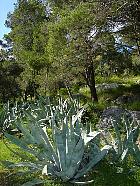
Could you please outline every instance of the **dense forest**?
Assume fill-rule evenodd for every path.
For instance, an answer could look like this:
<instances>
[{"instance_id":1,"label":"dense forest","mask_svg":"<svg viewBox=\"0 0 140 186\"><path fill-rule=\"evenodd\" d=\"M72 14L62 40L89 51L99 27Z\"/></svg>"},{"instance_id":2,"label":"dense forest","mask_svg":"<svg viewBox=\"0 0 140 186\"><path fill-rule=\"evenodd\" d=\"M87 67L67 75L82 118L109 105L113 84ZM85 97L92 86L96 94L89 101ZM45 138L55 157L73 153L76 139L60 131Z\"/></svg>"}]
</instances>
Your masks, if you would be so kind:
<instances>
[{"instance_id":1,"label":"dense forest","mask_svg":"<svg viewBox=\"0 0 140 186\"><path fill-rule=\"evenodd\" d=\"M23 186L41 185L52 186L73 185L114 186L140 186L140 0L83 0L18 0L14 5L14 11L8 13L5 25L11 30L0 42L0 160L0 186L18 186L23 184Z\"/></svg>"},{"instance_id":2,"label":"dense forest","mask_svg":"<svg viewBox=\"0 0 140 186\"><path fill-rule=\"evenodd\" d=\"M97 91L95 87L96 83L96 79L109 77L113 75L122 76L126 74L137 76L140 72L140 38L140 30L139 15L140 17L139 1L121 1L117 0L107 1L63 1L54 1L44 2L40 0L18 0L13 13L9 13L6 22L7 27L11 28L11 32L7 35L4 36L4 41L0 42L2 49L0 52L0 63L1 67L0 71L0 98L2 102L9 100L22 99L27 100L28 96L35 97L38 95L58 94L60 89L68 88L73 91L81 86L85 86L89 87L92 101L98 101Z\"/></svg>"}]
</instances>

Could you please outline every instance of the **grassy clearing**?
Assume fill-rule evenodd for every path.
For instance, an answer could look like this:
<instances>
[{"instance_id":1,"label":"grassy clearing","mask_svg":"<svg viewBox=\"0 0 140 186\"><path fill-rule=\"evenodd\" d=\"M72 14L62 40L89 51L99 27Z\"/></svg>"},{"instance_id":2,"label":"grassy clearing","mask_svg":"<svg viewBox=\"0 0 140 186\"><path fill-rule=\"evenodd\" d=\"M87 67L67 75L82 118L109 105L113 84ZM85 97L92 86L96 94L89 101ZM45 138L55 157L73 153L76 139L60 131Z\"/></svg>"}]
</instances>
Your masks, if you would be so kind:
<instances>
[{"instance_id":1,"label":"grassy clearing","mask_svg":"<svg viewBox=\"0 0 140 186\"><path fill-rule=\"evenodd\" d=\"M119 77L115 75L114 75L110 77L105 77L97 76L96 78L96 82L97 84L106 83L112 83L127 84L140 84L140 76L135 76L131 75L133 76L128 75L130 76L126 76L122 75L124 76L119 76Z\"/></svg>"},{"instance_id":2,"label":"grassy clearing","mask_svg":"<svg viewBox=\"0 0 140 186\"><path fill-rule=\"evenodd\" d=\"M93 106L94 108L95 106L95 111L98 107L98 110L102 110L101 111L108 107L113 106L119 106L119 107L131 110L135 110L139 111L140 110L140 76L134 77L129 77L121 78L117 76L114 76L108 79L102 79L99 81L98 79L97 83L106 83L110 84L111 83L115 83L119 84L119 87L106 90L101 90L103 89L97 90L99 101L98 103L94 103ZM122 97L120 96L133 97L131 98L135 97L139 98L138 100L134 100L131 102L127 102L122 104L118 104L114 101L119 97ZM86 99L90 104L90 91L88 87L82 87L81 89L80 87L79 93L86 97ZM101 81L104 80L103 82Z\"/></svg>"}]
</instances>

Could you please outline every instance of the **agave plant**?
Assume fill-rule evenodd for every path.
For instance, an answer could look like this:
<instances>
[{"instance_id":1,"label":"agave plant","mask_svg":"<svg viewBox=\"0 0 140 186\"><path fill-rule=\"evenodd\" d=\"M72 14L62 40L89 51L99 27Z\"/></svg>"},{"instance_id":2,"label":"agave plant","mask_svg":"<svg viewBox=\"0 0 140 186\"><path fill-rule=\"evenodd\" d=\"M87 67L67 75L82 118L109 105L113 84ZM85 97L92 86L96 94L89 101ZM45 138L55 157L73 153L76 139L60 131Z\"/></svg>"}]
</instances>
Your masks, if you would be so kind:
<instances>
[{"instance_id":1,"label":"agave plant","mask_svg":"<svg viewBox=\"0 0 140 186\"><path fill-rule=\"evenodd\" d=\"M45 99L41 97L40 98L37 102L36 100L36 104L31 105L30 109L28 109L29 111L29 115L32 114L41 125L45 124L45 123L47 120L50 124L51 118L55 113L55 121L56 121L58 125L61 124L67 114L74 115L78 112L77 111L80 107L80 105L78 101L76 100L74 100L70 102L67 100L63 100L61 97L57 100L53 100L53 104L52 105L52 100L51 102L49 97L48 97Z\"/></svg>"},{"instance_id":2,"label":"agave plant","mask_svg":"<svg viewBox=\"0 0 140 186\"><path fill-rule=\"evenodd\" d=\"M28 125L23 123L21 119L17 119L16 124L18 128L22 131L23 137L19 139L7 133L4 134L10 141L29 153L36 157L33 162L27 161L19 163L14 164L12 163L8 165L11 167L28 167L28 172L42 171L42 175L51 176L54 178L58 178L65 182L79 183L79 179L88 173L97 163L103 159L108 152L111 147L112 146L106 145L102 148L100 148L97 142L100 136L100 132L91 132L87 134L86 130L82 128L81 122L81 118L84 108L80 109L76 108L74 103L72 103L66 113L61 107L56 107L52 108L50 105L50 111L49 120L52 132L52 137L49 137L47 130L41 127L40 124L32 114L27 113L28 119ZM30 185L40 183L45 181L37 179L30 183ZM60 122L58 126L57 120ZM76 109L77 109L77 113L75 113ZM81 185L84 182L80 182Z\"/></svg>"},{"instance_id":3,"label":"agave plant","mask_svg":"<svg viewBox=\"0 0 140 186\"><path fill-rule=\"evenodd\" d=\"M122 119L122 124L125 126L125 132L123 133L120 132L119 127L119 126L121 123L117 123L117 122L112 119L114 118L110 118L110 122L112 123L113 129L114 129L113 134L111 132L107 131L105 131L105 135L106 134L104 138L107 144L112 146L113 157L115 161L121 160L122 161L127 158L128 154L135 155L136 157L140 156L138 154L138 148L136 144L137 138L138 140L139 132L139 123L133 118L134 119L130 121L127 117L123 116ZM115 137L114 135L115 133Z\"/></svg>"},{"instance_id":4,"label":"agave plant","mask_svg":"<svg viewBox=\"0 0 140 186\"><path fill-rule=\"evenodd\" d=\"M14 116L11 107L10 109L9 102L6 104L4 104L2 109L0 113L0 127L2 132L10 128L15 117L14 118L15 114Z\"/></svg>"}]
</instances>

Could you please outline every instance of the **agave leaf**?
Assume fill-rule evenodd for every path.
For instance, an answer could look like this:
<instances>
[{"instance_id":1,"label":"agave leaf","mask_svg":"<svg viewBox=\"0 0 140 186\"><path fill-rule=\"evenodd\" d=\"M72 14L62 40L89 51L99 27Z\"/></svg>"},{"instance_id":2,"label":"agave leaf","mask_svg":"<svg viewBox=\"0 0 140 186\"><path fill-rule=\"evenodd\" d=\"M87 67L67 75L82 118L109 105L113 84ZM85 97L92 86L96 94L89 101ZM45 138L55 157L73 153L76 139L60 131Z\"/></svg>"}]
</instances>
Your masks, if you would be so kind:
<instances>
[{"instance_id":1,"label":"agave leaf","mask_svg":"<svg viewBox=\"0 0 140 186\"><path fill-rule=\"evenodd\" d=\"M24 113L26 117L27 121L34 121L35 120L35 116L30 112L32 111L26 110L28 111L24 111Z\"/></svg>"},{"instance_id":2,"label":"agave leaf","mask_svg":"<svg viewBox=\"0 0 140 186\"><path fill-rule=\"evenodd\" d=\"M134 143L133 146L133 151L132 151L134 158L139 165L140 167L140 148L139 150L138 145Z\"/></svg>"},{"instance_id":3,"label":"agave leaf","mask_svg":"<svg viewBox=\"0 0 140 186\"><path fill-rule=\"evenodd\" d=\"M68 152L66 155L66 165L65 176L68 178L66 179L71 179L73 177L75 173L78 169L83 156L84 150L84 143L82 138L79 138L79 139L78 143L73 146L71 150L70 148ZM70 143L69 141L68 143ZM73 152L70 152L71 151Z\"/></svg>"},{"instance_id":4,"label":"agave leaf","mask_svg":"<svg viewBox=\"0 0 140 186\"><path fill-rule=\"evenodd\" d=\"M48 171L48 166L46 164L42 170L42 175L48 175L49 174Z\"/></svg>"},{"instance_id":5,"label":"agave leaf","mask_svg":"<svg viewBox=\"0 0 140 186\"><path fill-rule=\"evenodd\" d=\"M42 170L42 175L47 175L45 176L53 175L53 177L55 173L54 169L54 165L50 163L49 164L44 166Z\"/></svg>"},{"instance_id":6,"label":"agave leaf","mask_svg":"<svg viewBox=\"0 0 140 186\"><path fill-rule=\"evenodd\" d=\"M84 109L83 107L79 112L78 110L78 113L74 116L73 114L72 121L72 125L75 126L73 125L77 122L76 121L80 119L83 113Z\"/></svg>"},{"instance_id":7,"label":"agave leaf","mask_svg":"<svg viewBox=\"0 0 140 186\"><path fill-rule=\"evenodd\" d=\"M6 160L7 161L4 161L0 160L1 163L6 167L12 167L10 166L14 165L14 163Z\"/></svg>"},{"instance_id":8,"label":"agave leaf","mask_svg":"<svg viewBox=\"0 0 140 186\"><path fill-rule=\"evenodd\" d=\"M128 139L124 141L124 148L127 148L132 149L133 148L133 144L136 143L137 137L138 139L139 131L139 127L137 127L132 130L130 132L127 138Z\"/></svg>"},{"instance_id":9,"label":"agave leaf","mask_svg":"<svg viewBox=\"0 0 140 186\"><path fill-rule=\"evenodd\" d=\"M45 143L44 143L46 147L47 150L47 147L50 155L50 157L52 160L53 161L58 165L59 165L59 161L57 156L54 150L53 146L50 141L48 136L47 133L44 132L42 128L38 125L37 124L38 130L39 131L41 135L43 140L44 140Z\"/></svg>"},{"instance_id":10,"label":"agave leaf","mask_svg":"<svg viewBox=\"0 0 140 186\"><path fill-rule=\"evenodd\" d=\"M79 141L78 142L74 148L74 152L77 153L84 147L84 141L81 136L80 138L79 136Z\"/></svg>"},{"instance_id":11,"label":"agave leaf","mask_svg":"<svg viewBox=\"0 0 140 186\"><path fill-rule=\"evenodd\" d=\"M87 132L83 130L82 133L82 137L84 140L85 145L91 141L92 140L99 136L99 135L102 133L98 131L90 132L89 134L85 133Z\"/></svg>"},{"instance_id":12,"label":"agave leaf","mask_svg":"<svg viewBox=\"0 0 140 186\"><path fill-rule=\"evenodd\" d=\"M44 152L46 156L50 161L54 161L53 160L51 157L52 153L51 155L50 150L48 146L47 147L48 148L45 148L46 146L46 145L43 140L39 130L38 129L38 125L36 125L36 121L34 119L34 126L30 121L29 124L31 127L31 134L25 127L21 127L23 126L19 123L19 126L22 131L23 131L24 137L24 141L28 144L37 144L43 147L46 149L47 153L45 152ZM41 155L40 153L39 157Z\"/></svg>"},{"instance_id":13,"label":"agave leaf","mask_svg":"<svg viewBox=\"0 0 140 186\"><path fill-rule=\"evenodd\" d=\"M37 127L35 120L34 123L34 125L31 121L29 124L31 127L30 126L31 130L31 135L33 136L35 144L42 145L40 144L44 144L44 142L40 133L38 129L38 125Z\"/></svg>"},{"instance_id":14,"label":"agave leaf","mask_svg":"<svg viewBox=\"0 0 140 186\"><path fill-rule=\"evenodd\" d=\"M73 154L74 148L77 142L76 138L79 138L79 136L78 136L74 133L74 129L72 125L71 124L71 128L68 130L66 131L68 132L67 135L66 150L66 168L67 170L70 166L72 157L73 157L74 153Z\"/></svg>"},{"instance_id":15,"label":"agave leaf","mask_svg":"<svg viewBox=\"0 0 140 186\"><path fill-rule=\"evenodd\" d=\"M90 181L81 182L77 181L70 181L70 183L81 185L85 185L90 184L94 182L94 180L90 180Z\"/></svg>"},{"instance_id":16,"label":"agave leaf","mask_svg":"<svg viewBox=\"0 0 140 186\"><path fill-rule=\"evenodd\" d=\"M137 127L134 128L133 137L134 144L136 142L139 136L140 132L140 127L137 122Z\"/></svg>"},{"instance_id":17,"label":"agave leaf","mask_svg":"<svg viewBox=\"0 0 140 186\"><path fill-rule=\"evenodd\" d=\"M7 133L4 133L7 138L14 144L15 144L25 151L33 155L34 156L39 158L40 159L44 159L45 158L44 154L41 153L36 150L34 149L36 148L32 148L28 147L28 143L25 143L27 142L23 139L25 138L22 138L22 141L16 137L14 137L14 136ZM13 153L14 153L18 155L23 158L25 158L25 156L20 153L16 152L11 149ZM26 156L26 158L27 160L28 156ZM9 149L11 148L9 147L8 147Z\"/></svg>"},{"instance_id":18,"label":"agave leaf","mask_svg":"<svg viewBox=\"0 0 140 186\"><path fill-rule=\"evenodd\" d=\"M98 145L94 143L90 143L89 147L90 149L86 156L87 156L89 160L90 160L94 159L92 158L98 155L101 151Z\"/></svg>"},{"instance_id":19,"label":"agave leaf","mask_svg":"<svg viewBox=\"0 0 140 186\"><path fill-rule=\"evenodd\" d=\"M11 167L30 167L34 169L42 170L43 166L42 164L37 164L29 162L21 162L19 163L15 163L8 166Z\"/></svg>"},{"instance_id":20,"label":"agave leaf","mask_svg":"<svg viewBox=\"0 0 140 186\"><path fill-rule=\"evenodd\" d=\"M128 138L130 130L132 129L130 129L131 125L130 127L130 122L126 116L125 114L122 119L122 123L125 125L126 131L126 137Z\"/></svg>"},{"instance_id":21,"label":"agave leaf","mask_svg":"<svg viewBox=\"0 0 140 186\"><path fill-rule=\"evenodd\" d=\"M25 126L23 127L21 123L21 120L19 119L15 121L16 126L19 128L24 136L24 139L26 139L26 143L31 144L32 143L33 145L36 141L34 137L35 136L32 136L30 132L29 133L29 129L28 131Z\"/></svg>"},{"instance_id":22,"label":"agave leaf","mask_svg":"<svg viewBox=\"0 0 140 186\"><path fill-rule=\"evenodd\" d=\"M70 121L70 128L67 134L67 163L66 161L67 167L69 165L70 161L72 158L74 149L79 140L80 136L79 135L75 133L74 128L73 124L72 126L72 121Z\"/></svg>"},{"instance_id":23,"label":"agave leaf","mask_svg":"<svg viewBox=\"0 0 140 186\"><path fill-rule=\"evenodd\" d=\"M71 126L72 131L71 131L72 133L69 134L69 131L68 124L63 128L62 133L62 137L60 132L60 136L59 143L63 144L60 147L58 144L58 139L57 140L57 145L59 148L59 157L61 166L61 170L60 172L56 172L57 176L60 176L63 181L64 181L68 180L74 176L75 172L79 166L80 162L82 159L83 154L84 150L84 146L83 139L78 136L79 140L80 141L75 140L75 135L77 138L77 134L75 132L74 134L74 130L73 126ZM72 143L72 148L69 148ZM57 137L55 138L58 138L59 137L56 135ZM72 153L70 152L68 151L72 151ZM64 137L64 139L62 138ZM64 140L64 142L62 141ZM66 150L67 148L68 150ZM67 153L65 152L67 151ZM63 135L64 133L64 136ZM65 146L66 145L68 146Z\"/></svg>"},{"instance_id":24,"label":"agave leaf","mask_svg":"<svg viewBox=\"0 0 140 186\"><path fill-rule=\"evenodd\" d=\"M126 148L128 149L123 150L123 152L121 156L121 157L122 162L128 153L128 150L130 149Z\"/></svg>"},{"instance_id":25,"label":"agave leaf","mask_svg":"<svg viewBox=\"0 0 140 186\"><path fill-rule=\"evenodd\" d=\"M79 119L79 117L75 123L75 133L80 136L81 136L81 129Z\"/></svg>"},{"instance_id":26,"label":"agave leaf","mask_svg":"<svg viewBox=\"0 0 140 186\"><path fill-rule=\"evenodd\" d=\"M98 154L94 157L93 157L91 161L85 165L85 167L78 171L78 172L74 177L75 179L79 179L78 178L83 176L94 166L100 161L101 161L111 148L111 146L107 145L105 145Z\"/></svg>"},{"instance_id":27,"label":"agave leaf","mask_svg":"<svg viewBox=\"0 0 140 186\"><path fill-rule=\"evenodd\" d=\"M69 130L67 118L65 118L65 122L63 122L62 130L59 130L56 134L57 134L58 133L58 136L56 135L56 143L58 148L57 149L57 150L59 154L59 159L61 171L63 171L61 170L65 171L67 170L66 161L66 155L68 151L68 140ZM56 129L58 130L57 127ZM60 135L59 133L60 132Z\"/></svg>"},{"instance_id":28,"label":"agave leaf","mask_svg":"<svg viewBox=\"0 0 140 186\"><path fill-rule=\"evenodd\" d=\"M65 166L66 154L66 145L64 143L62 135L63 131L64 130L60 130L56 128L55 138L55 142L57 145L57 153L59 161L60 169L61 171L65 170Z\"/></svg>"},{"instance_id":29,"label":"agave leaf","mask_svg":"<svg viewBox=\"0 0 140 186\"><path fill-rule=\"evenodd\" d=\"M13 143L20 147L24 150L34 155L34 156L37 155L37 152L34 152L36 151L28 147L28 145L23 139L22 141L19 139L15 137L14 136L7 133L4 133L7 138Z\"/></svg>"},{"instance_id":30,"label":"agave leaf","mask_svg":"<svg viewBox=\"0 0 140 186\"><path fill-rule=\"evenodd\" d=\"M115 130L116 137L117 139L116 143L117 143L118 150L118 154L121 154L123 150L123 146L121 138L121 135L119 130L118 125L114 120L112 123Z\"/></svg>"},{"instance_id":31,"label":"agave leaf","mask_svg":"<svg viewBox=\"0 0 140 186\"><path fill-rule=\"evenodd\" d=\"M7 175L9 176L6 177L14 176L12 175L21 176L30 175L34 173L35 171L35 169L29 169L31 170L27 169L29 170L25 169L27 170L23 169L25 170L21 170L19 171L13 172Z\"/></svg>"}]
</instances>

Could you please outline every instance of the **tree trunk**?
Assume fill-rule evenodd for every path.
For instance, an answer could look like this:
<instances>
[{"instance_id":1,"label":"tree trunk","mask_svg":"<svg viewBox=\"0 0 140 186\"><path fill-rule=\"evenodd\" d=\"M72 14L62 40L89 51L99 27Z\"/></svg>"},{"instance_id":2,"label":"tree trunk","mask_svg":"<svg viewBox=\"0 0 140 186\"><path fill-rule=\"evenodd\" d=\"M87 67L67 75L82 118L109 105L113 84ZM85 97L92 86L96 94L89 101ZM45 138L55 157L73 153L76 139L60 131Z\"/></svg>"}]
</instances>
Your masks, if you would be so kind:
<instances>
[{"instance_id":1,"label":"tree trunk","mask_svg":"<svg viewBox=\"0 0 140 186\"><path fill-rule=\"evenodd\" d=\"M134 34L136 43L138 56L140 56L140 49L138 35L138 30L137 32L138 29L136 24L135 23L136 22L134 18L134 24L133 26L134 30Z\"/></svg>"},{"instance_id":2,"label":"tree trunk","mask_svg":"<svg viewBox=\"0 0 140 186\"><path fill-rule=\"evenodd\" d=\"M87 85L89 86L91 94L91 100L97 102L98 102L98 98L96 89L95 84L95 74L93 66L93 62L87 67L86 72L86 77Z\"/></svg>"},{"instance_id":3,"label":"tree trunk","mask_svg":"<svg viewBox=\"0 0 140 186\"><path fill-rule=\"evenodd\" d=\"M93 81L93 85L89 86L91 94L91 100L97 102L98 102L98 98L96 89L95 84Z\"/></svg>"},{"instance_id":4,"label":"tree trunk","mask_svg":"<svg viewBox=\"0 0 140 186\"><path fill-rule=\"evenodd\" d=\"M137 51L139 57L140 55L140 48L138 39L136 39L137 49L138 53Z\"/></svg>"}]
</instances>

